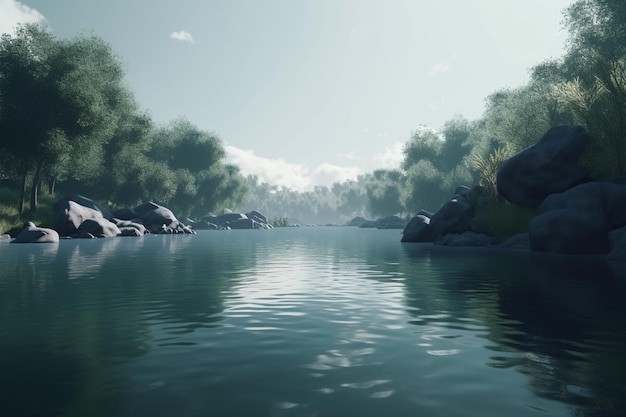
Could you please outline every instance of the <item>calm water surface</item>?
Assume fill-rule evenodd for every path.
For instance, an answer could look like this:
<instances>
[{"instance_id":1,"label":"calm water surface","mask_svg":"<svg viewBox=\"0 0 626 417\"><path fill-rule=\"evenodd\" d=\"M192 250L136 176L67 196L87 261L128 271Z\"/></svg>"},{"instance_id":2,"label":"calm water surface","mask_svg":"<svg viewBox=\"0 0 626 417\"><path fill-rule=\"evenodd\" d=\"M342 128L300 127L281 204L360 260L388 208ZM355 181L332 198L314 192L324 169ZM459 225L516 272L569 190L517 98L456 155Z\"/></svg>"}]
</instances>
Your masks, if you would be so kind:
<instances>
[{"instance_id":1,"label":"calm water surface","mask_svg":"<svg viewBox=\"0 0 626 417\"><path fill-rule=\"evenodd\" d=\"M0 416L304 416L623 416L626 411L626 266L608 264L598 258L553 257L495 250L440 248L422 244L401 244L399 232L345 228L291 229L203 232L197 235L62 241L57 245L0 245Z\"/></svg>"}]
</instances>

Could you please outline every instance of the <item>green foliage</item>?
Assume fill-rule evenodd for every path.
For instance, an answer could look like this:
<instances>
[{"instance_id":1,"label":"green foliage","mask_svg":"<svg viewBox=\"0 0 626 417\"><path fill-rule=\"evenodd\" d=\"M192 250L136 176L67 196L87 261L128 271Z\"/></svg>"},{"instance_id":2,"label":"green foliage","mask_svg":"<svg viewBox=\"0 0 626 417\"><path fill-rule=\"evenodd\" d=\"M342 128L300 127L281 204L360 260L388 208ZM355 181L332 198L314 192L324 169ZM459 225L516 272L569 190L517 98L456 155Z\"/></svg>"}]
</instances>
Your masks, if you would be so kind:
<instances>
[{"instance_id":1,"label":"green foliage","mask_svg":"<svg viewBox=\"0 0 626 417\"><path fill-rule=\"evenodd\" d=\"M248 176L247 181L249 193L245 201L239 206L238 211L246 212L252 210L257 210L273 218L285 217L303 224L328 224L343 223L355 217L370 217L366 185L373 179L371 173L357 177L357 179L333 184L331 188L325 187L316 187L311 191L298 192L262 182L255 176Z\"/></svg>"},{"instance_id":2,"label":"green foliage","mask_svg":"<svg viewBox=\"0 0 626 417\"><path fill-rule=\"evenodd\" d=\"M286 217L277 217L279 218L270 219L270 224L275 227L288 227L289 225L289 219Z\"/></svg>"},{"instance_id":3,"label":"green foliage","mask_svg":"<svg viewBox=\"0 0 626 417\"><path fill-rule=\"evenodd\" d=\"M507 149L503 147L498 147L491 152L487 157L479 154L474 154L472 162L472 168L480 174L479 184L487 191L487 194L492 202L498 201L497 178L498 172L501 166L511 155Z\"/></svg>"},{"instance_id":4,"label":"green foliage","mask_svg":"<svg viewBox=\"0 0 626 417\"><path fill-rule=\"evenodd\" d=\"M54 195L49 195L43 196L40 203L42 208L36 211L26 210L20 214L14 203L19 196L19 190L14 188L0 187L0 234L9 234L14 237L23 230L24 224L28 221L33 221L36 225L44 227L52 227L53 223L52 212L52 208L56 200Z\"/></svg>"},{"instance_id":5,"label":"green foliage","mask_svg":"<svg viewBox=\"0 0 626 417\"><path fill-rule=\"evenodd\" d=\"M488 231L502 241L517 234L528 232L528 226L533 217L537 216L537 211L512 204L507 202L487 205L480 209L477 214Z\"/></svg>"},{"instance_id":6,"label":"green foliage","mask_svg":"<svg viewBox=\"0 0 626 417\"><path fill-rule=\"evenodd\" d=\"M369 207L371 214L375 216L385 216L403 213L404 209L400 199L403 180L403 173L397 170L381 170L374 171L372 176L366 185L367 194L370 206Z\"/></svg>"},{"instance_id":7,"label":"green foliage","mask_svg":"<svg viewBox=\"0 0 626 417\"><path fill-rule=\"evenodd\" d=\"M404 158L402 164L402 169L406 171L410 169L411 165L421 160L434 161L438 159L438 155L442 144L442 140L434 130L426 128L422 128L413 132L410 139L405 145L403 150Z\"/></svg>"},{"instance_id":8,"label":"green foliage","mask_svg":"<svg viewBox=\"0 0 626 417\"><path fill-rule=\"evenodd\" d=\"M0 41L0 94L4 102L0 109L0 149L10 155L10 167L16 175L25 176L34 170L31 199L31 209L35 210L37 206L37 191L44 171L55 172L63 171L70 176L84 177L97 174L102 158L102 146L111 137L120 112L120 104L129 93L122 82L123 73L119 59L112 53L109 45L97 37L81 37L70 40L57 40L51 33L36 25L25 25L17 28L14 36L4 35ZM68 161L68 155L82 155L77 161Z\"/></svg>"},{"instance_id":9,"label":"green foliage","mask_svg":"<svg viewBox=\"0 0 626 417\"><path fill-rule=\"evenodd\" d=\"M499 90L488 97L486 109L484 115L487 137L495 139L512 153L517 152L536 143L553 125L551 115L555 100L551 95L551 90L530 85L518 88Z\"/></svg>"},{"instance_id":10,"label":"green foliage","mask_svg":"<svg viewBox=\"0 0 626 417\"><path fill-rule=\"evenodd\" d=\"M594 51L593 56L595 79L590 83L585 83L579 78L561 84L557 87L556 92L565 105L576 115L577 121L583 125L593 138L593 145L584 157L584 161L588 166L593 177L600 180L609 180L616 176L626 173L626 60L609 61Z\"/></svg>"}]
</instances>

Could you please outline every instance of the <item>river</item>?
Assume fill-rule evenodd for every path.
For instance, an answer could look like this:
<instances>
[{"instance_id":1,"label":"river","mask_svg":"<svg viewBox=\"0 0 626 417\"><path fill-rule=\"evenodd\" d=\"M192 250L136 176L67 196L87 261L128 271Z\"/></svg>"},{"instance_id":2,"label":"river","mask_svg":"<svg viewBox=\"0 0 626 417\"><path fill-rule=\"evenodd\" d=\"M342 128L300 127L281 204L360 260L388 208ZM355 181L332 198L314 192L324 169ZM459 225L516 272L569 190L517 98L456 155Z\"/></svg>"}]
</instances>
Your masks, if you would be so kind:
<instances>
[{"instance_id":1,"label":"river","mask_svg":"<svg viewBox=\"0 0 626 417\"><path fill-rule=\"evenodd\" d=\"M194 416L343 416L463 416L622 416L626 406L626 265L605 263L604 259L533 254L509 250L444 248L425 244L402 244L399 231L327 227L262 230L203 231L195 235L152 235L141 238L63 240L58 244L0 244L0 416L127 417Z\"/></svg>"}]
</instances>

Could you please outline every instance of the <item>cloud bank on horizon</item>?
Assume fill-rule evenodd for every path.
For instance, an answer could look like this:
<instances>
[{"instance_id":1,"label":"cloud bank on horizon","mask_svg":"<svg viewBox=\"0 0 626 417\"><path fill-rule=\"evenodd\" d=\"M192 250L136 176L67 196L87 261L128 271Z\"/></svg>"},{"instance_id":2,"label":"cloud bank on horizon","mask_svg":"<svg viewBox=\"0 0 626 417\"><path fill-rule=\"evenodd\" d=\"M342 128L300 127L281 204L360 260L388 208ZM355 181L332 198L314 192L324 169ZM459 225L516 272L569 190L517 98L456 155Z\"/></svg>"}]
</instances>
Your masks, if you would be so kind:
<instances>
[{"instance_id":1,"label":"cloud bank on horizon","mask_svg":"<svg viewBox=\"0 0 626 417\"><path fill-rule=\"evenodd\" d=\"M330 187L333 183L354 180L360 175L365 174L361 169L353 166L340 166L327 163L323 163L313 168L302 164L290 163L282 159L276 159L261 157L252 150L244 150L227 144L225 148L228 162L238 166L244 176L252 175L257 176L260 182L275 185L297 191L310 191L316 186L325 186ZM396 141L393 146L387 148L379 155L366 162L378 168L389 169L398 169L403 156L402 152L404 144ZM355 160L362 159L353 154L343 156L349 160Z\"/></svg>"}]
</instances>

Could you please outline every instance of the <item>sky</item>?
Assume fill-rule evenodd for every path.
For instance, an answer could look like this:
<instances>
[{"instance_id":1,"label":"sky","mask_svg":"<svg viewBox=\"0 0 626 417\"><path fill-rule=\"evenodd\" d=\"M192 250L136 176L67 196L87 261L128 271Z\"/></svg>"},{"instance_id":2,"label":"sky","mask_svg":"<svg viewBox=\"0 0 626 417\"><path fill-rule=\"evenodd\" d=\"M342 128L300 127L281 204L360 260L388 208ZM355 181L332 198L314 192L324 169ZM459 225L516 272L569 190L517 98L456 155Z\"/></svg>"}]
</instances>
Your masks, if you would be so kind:
<instances>
[{"instance_id":1,"label":"sky","mask_svg":"<svg viewBox=\"0 0 626 417\"><path fill-rule=\"evenodd\" d=\"M543 61L562 56L567 33L562 26L562 11L574 0L158 0L0 0L0 33L12 33L17 22L35 22L47 25L58 38L95 34L111 44L124 64L127 84L144 110L160 125L184 117L199 128L219 135L227 151L228 161L237 164L245 175L254 174L262 181L300 191L347 180L379 168L399 168L403 147L415 130L426 126L437 130L458 114L472 121L482 116L486 96L500 89L520 87L529 81L529 69Z\"/></svg>"}]
</instances>

